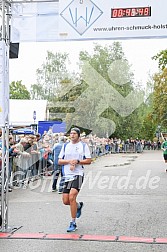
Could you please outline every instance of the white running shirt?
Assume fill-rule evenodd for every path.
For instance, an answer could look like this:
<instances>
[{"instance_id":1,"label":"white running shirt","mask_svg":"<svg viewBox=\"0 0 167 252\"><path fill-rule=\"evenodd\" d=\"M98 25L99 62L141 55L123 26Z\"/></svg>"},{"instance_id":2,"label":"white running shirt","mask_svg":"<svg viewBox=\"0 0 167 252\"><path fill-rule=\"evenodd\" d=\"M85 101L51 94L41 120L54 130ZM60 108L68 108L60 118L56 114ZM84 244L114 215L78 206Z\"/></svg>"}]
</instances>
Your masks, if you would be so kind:
<instances>
[{"instance_id":1,"label":"white running shirt","mask_svg":"<svg viewBox=\"0 0 167 252\"><path fill-rule=\"evenodd\" d=\"M61 150L59 156L60 159L69 160L83 160L85 156L85 158L91 158L91 156L89 148L87 144L83 143L81 141L75 144L74 144L70 142L67 144L65 144L66 146L63 145ZM65 181L69 181L74 179L74 176L79 175L83 176L84 171L83 173L84 168L83 165L78 164L76 165L74 170L72 172L70 169L70 164L65 164L67 165L63 165L62 169L65 180ZM65 147L65 152L64 150Z\"/></svg>"}]
</instances>

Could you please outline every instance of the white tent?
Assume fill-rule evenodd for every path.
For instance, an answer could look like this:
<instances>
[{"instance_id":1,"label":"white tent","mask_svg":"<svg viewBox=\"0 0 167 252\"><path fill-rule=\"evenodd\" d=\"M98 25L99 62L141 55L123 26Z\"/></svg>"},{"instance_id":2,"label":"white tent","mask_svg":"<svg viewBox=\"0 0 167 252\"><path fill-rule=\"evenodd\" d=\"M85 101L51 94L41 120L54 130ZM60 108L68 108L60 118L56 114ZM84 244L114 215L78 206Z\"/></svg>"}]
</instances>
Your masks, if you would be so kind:
<instances>
[{"instance_id":1,"label":"white tent","mask_svg":"<svg viewBox=\"0 0 167 252\"><path fill-rule=\"evenodd\" d=\"M34 123L38 123L38 121L42 121L47 120L47 101L45 100L26 100L10 99L9 104L9 125L12 126L23 126L30 125ZM35 110L36 117L35 121L34 119L34 112Z\"/></svg>"}]
</instances>

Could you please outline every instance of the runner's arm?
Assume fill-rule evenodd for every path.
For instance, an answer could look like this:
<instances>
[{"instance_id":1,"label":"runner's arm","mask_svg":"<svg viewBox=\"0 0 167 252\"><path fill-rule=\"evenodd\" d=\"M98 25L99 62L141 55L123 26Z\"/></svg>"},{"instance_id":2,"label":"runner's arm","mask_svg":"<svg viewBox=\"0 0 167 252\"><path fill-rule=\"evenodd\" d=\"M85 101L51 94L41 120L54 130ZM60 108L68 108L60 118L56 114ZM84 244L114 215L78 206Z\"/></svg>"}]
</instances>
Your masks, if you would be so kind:
<instances>
[{"instance_id":1,"label":"runner's arm","mask_svg":"<svg viewBox=\"0 0 167 252\"><path fill-rule=\"evenodd\" d=\"M72 160L67 160L59 158L58 163L60 165L65 165L70 164L70 161Z\"/></svg>"},{"instance_id":2,"label":"runner's arm","mask_svg":"<svg viewBox=\"0 0 167 252\"><path fill-rule=\"evenodd\" d=\"M87 165L91 164L92 159L91 158L87 158L83 160L79 160L79 164L82 165Z\"/></svg>"}]
</instances>

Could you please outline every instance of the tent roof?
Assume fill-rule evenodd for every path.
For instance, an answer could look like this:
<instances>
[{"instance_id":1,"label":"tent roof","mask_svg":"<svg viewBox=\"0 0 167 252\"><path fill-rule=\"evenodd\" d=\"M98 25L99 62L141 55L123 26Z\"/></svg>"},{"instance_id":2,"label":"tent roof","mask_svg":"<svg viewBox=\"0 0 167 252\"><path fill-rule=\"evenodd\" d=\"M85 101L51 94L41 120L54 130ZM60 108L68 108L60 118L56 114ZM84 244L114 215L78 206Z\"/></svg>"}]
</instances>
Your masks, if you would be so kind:
<instances>
[{"instance_id":1,"label":"tent roof","mask_svg":"<svg viewBox=\"0 0 167 252\"><path fill-rule=\"evenodd\" d=\"M28 134L26 135L31 134L29 135L33 134L32 135L34 134L34 130L32 130L28 128L21 128L19 129L13 130L13 134Z\"/></svg>"},{"instance_id":2,"label":"tent roof","mask_svg":"<svg viewBox=\"0 0 167 252\"><path fill-rule=\"evenodd\" d=\"M39 121L46 120L47 105L47 101L45 100L26 100L10 99L9 102L9 124L10 126L29 125L34 123L33 114L35 110L36 112L36 118L35 122L37 123Z\"/></svg>"}]
</instances>

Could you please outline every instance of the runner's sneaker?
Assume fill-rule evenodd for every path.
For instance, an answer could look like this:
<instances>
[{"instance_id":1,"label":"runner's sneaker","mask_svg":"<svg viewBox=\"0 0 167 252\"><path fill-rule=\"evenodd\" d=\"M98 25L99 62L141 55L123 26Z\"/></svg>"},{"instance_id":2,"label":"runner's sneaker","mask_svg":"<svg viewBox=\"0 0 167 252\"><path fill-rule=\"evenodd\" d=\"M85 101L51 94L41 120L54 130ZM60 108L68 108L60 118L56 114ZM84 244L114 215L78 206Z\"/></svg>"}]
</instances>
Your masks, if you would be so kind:
<instances>
[{"instance_id":1,"label":"runner's sneaker","mask_svg":"<svg viewBox=\"0 0 167 252\"><path fill-rule=\"evenodd\" d=\"M83 206L83 202L79 202L80 204L80 208L77 209L77 213L76 216L78 219L81 215L81 211Z\"/></svg>"},{"instance_id":2,"label":"runner's sneaker","mask_svg":"<svg viewBox=\"0 0 167 252\"><path fill-rule=\"evenodd\" d=\"M70 226L68 227L67 232L75 232L77 230L77 226L75 222L70 222Z\"/></svg>"}]
</instances>

